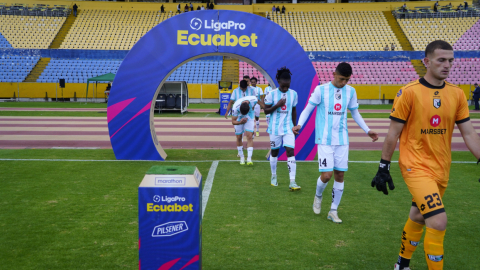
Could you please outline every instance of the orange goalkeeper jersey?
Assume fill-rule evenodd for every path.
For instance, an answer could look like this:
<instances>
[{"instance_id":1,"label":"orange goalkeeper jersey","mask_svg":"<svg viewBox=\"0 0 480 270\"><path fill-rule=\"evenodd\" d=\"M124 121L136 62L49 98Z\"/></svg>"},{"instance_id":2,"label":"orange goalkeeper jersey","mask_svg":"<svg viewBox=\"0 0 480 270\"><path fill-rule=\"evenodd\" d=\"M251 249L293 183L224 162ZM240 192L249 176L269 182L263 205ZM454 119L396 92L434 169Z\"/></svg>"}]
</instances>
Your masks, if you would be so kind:
<instances>
[{"instance_id":1,"label":"orange goalkeeper jersey","mask_svg":"<svg viewBox=\"0 0 480 270\"><path fill-rule=\"evenodd\" d=\"M451 159L451 142L455 123L459 124L470 120L469 115L468 104L463 90L456 86L447 82L441 87L430 85L425 79L421 78L404 86L397 94L393 106L390 119L405 124L401 133L399 148L400 152L399 163L404 178L428 176L438 181L448 181Z\"/></svg>"}]
</instances>

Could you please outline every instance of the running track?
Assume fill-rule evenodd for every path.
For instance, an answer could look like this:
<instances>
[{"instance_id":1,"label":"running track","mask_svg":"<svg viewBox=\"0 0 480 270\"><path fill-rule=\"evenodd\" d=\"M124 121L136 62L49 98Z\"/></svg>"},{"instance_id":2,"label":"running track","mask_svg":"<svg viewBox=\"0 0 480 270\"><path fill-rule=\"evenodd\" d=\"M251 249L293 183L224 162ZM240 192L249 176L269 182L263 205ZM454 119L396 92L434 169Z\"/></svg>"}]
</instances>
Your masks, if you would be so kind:
<instances>
[{"instance_id":1,"label":"running track","mask_svg":"<svg viewBox=\"0 0 480 270\"><path fill-rule=\"evenodd\" d=\"M7 149L70 147L75 148L111 148L106 118L102 117L26 117L0 116L0 148ZM158 139L164 149L236 149L233 128L230 121L223 118L176 117L172 118L155 118L155 125ZM348 119L350 142L350 149L357 150L381 150L383 140L386 135L390 119L373 119L365 118L368 126L379 133L380 137L378 142L372 143L370 139L356 124L352 119ZM260 127L261 131L260 136L254 139L254 148L259 149L269 149L269 142L265 120L261 119ZM452 143L452 150L468 150L457 128L455 128ZM473 119L472 121L478 133L480 133L480 119Z\"/></svg>"}]
</instances>

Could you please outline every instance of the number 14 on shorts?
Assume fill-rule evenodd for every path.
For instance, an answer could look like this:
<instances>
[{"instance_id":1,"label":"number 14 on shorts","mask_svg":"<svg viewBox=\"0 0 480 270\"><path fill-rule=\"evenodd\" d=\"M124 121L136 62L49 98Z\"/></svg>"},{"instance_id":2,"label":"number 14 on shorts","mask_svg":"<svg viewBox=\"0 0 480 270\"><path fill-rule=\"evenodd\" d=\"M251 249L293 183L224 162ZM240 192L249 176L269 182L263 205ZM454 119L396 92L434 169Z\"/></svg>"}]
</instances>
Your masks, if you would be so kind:
<instances>
[{"instance_id":1,"label":"number 14 on shorts","mask_svg":"<svg viewBox=\"0 0 480 270\"><path fill-rule=\"evenodd\" d=\"M323 167L322 166L326 168L327 166L327 159L325 158L321 159L323 158L319 158L319 167Z\"/></svg>"}]
</instances>

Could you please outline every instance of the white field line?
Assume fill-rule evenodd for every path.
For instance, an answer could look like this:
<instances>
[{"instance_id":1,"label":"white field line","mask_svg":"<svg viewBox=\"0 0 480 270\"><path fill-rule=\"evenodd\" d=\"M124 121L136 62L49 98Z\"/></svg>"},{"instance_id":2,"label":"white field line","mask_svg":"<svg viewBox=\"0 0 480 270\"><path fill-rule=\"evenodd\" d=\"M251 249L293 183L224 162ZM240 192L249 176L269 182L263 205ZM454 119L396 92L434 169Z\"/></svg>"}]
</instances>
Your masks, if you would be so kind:
<instances>
[{"instance_id":1,"label":"white field line","mask_svg":"<svg viewBox=\"0 0 480 270\"><path fill-rule=\"evenodd\" d=\"M219 161L213 161L208 174L207 179L203 188L202 195L202 218L203 220L205 210L208 202L209 196L211 192L212 187L215 173L218 166Z\"/></svg>"}]
</instances>

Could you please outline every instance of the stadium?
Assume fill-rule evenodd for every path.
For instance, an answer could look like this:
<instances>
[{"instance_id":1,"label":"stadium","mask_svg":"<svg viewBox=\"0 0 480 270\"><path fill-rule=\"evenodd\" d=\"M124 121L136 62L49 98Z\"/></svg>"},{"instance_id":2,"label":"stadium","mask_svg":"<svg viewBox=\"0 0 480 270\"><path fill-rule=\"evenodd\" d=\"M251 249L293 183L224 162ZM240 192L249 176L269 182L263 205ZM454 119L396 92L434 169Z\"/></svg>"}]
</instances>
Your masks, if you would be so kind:
<instances>
[{"instance_id":1,"label":"stadium","mask_svg":"<svg viewBox=\"0 0 480 270\"><path fill-rule=\"evenodd\" d=\"M398 145L392 159L391 174L396 187L387 197L371 187L389 128L392 105L404 86L426 76L425 47L434 40L444 40L453 47L455 57L446 81L460 88L468 102L470 120L476 132L480 132L480 113L475 107L473 94L480 80L480 7L477 1L312 1L218 0L212 3L204 1L85 1L26 0L0 3L0 211L0 269L184 269L200 268L211 269L391 269L398 256L401 234L412 197L400 173ZM319 165L315 135L314 116L309 117L307 128L295 139L296 179L302 190L289 193L287 155L282 147L278 159L278 187L271 187L270 152L272 148L265 111L260 112L259 129L253 140L253 166L240 166L232 120L224 116L232 92L246 76L256 78L256 86L262 89L280 87L275 74L283 65L291 69L292 88L298 92L297 120L316 87L334 80L334 73L341 62L349 62L353 72L347 84L355 89L360 112L367 125L378 133L378 141L372 142L349 111L347 115L349 151L344 198L338 209L344 222L338 225L328 220L325 211L318 215L312 214L312 197L316 191ZM154 170L152 166L191 168L200 184L196 211L200 220L200 255L191 260L183 257L172 264L149 268L139 249L149 246L140 242L142 210L139 184ZM445 242L445 269L475 269L480 263L478 193L480 189L476 159L469 150L457 122L452 133L449 189L443 198L449 221ZM194 211L191 204L182 206L182 198L168 195L154 198L146 211L159 215L169 211L167 207L155 204L164 200L185 214ZM170 232L186 235L185 224L176 220L171 226L156 226L151 239L164 239L162 234ZM410 262L410 269L428 269L421 241ZM449 101L434 101L433 107L447 106ZM171 178L158 183L185 183ZM173 249L173 244L166 244L166 254Z\"/></svg>"}]
</instances>

